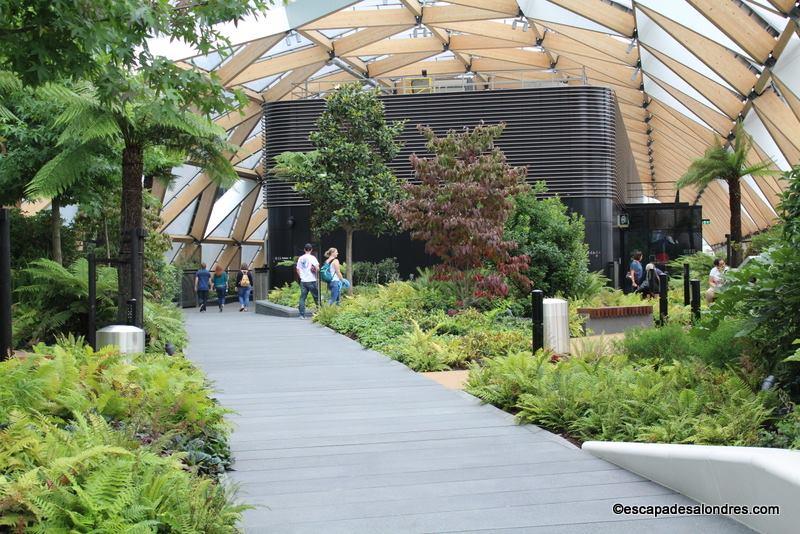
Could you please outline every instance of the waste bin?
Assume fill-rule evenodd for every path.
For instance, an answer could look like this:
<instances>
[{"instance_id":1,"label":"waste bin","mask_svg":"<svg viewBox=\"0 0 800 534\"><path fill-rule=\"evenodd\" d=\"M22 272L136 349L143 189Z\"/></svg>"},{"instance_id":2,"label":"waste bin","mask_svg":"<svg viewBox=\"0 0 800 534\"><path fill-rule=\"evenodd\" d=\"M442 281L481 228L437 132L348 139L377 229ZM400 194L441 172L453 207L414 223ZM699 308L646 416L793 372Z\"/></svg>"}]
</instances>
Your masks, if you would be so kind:
<instances>
[{"instance_id":1,"label":"waste bin","mask_svg":"<svg viewBox=\"0 0 800 534\"><path fill-rule=\"evenodd\" d=\"M127 325L110 325L97 331L96 337L96 341L98 349L111 345L117 347L122 354L132 354L143 353L145 350L145 331L138 327Z\"/></svg>"},{"instance_id":2,"label":"waste bin","mask_svg":"<svg viewBox=\"0 0 800 534\"><path fill-rule=\"evenodd\" d=\"M565 299L551 298L543 299L544 346L550 349L557 354L564 354L568 353L570 349L569 342L569 318L568 303Z\"/></svg>"}]
</instances>

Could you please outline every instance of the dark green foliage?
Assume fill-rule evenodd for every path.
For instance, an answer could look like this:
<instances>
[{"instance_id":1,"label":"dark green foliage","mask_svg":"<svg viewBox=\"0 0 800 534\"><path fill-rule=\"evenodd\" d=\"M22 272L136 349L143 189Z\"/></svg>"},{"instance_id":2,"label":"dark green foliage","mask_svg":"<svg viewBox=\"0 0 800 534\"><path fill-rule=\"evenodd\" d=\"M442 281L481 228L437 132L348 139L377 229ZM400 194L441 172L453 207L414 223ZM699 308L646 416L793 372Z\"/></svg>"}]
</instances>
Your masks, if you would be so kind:
<instances>
[{"instance_id":1,"label":"dark green foliage","mask_svg":"<svg viewBox=\"0 0 800 534\"><path fill-rule=\"evenodd\" d=\"M695 359L719 367L741 368L743 354L750 354L749 344L747 340L737 336L743 325L735 320L727 320L714 329L695 328L691 329L679 323L672 322L660 328L636 329L627 332L622 346L626 354L632 359L651 359L666 362L675 360L684 361Z\"/></svg>"},{"instance_id":2,"label":"dark green foliage","mask_svg":"<svg viewBox=\"0 0 800 534\"><path fill-rule=\"evenodd\" d=\"M776 420L773 427L767 430L762 430L761 438L757 446L790 449L800 449L800 413L795 406L785 417Z\"/></svg>"},{"instance_id":3,"label":"dark green foliage","mask_svg":"<svg viewBox=\"0 0 800 534\"><path fill-rule=\"evenodd\" d=\"M218 78L211 79L203 73L182 68L162 56L153 54L149 49L150 39L157 35L192 45L201 53L217 51L225 55L233 50L219 25L226 22L237 22L247 16L259 13L271 3L266 1L188 3L178 7L166 0L147 2L131 2L115 0L93 0L89 5L68 0L2 0L0 4L3 26L0 30L0 49L4 50L0 62L0 69L13 72L27 84L35 85L71 77L102 81L104 101L126 96L125 76L132 71L138 70L145 73L148 85L161 89L163 99L172 103L196 100L199 108L204 111L222 97L223 87Z\"/></svg>"},{"instance_id":4,"label":"dark green foliage","mask_svg":"<svg viewBox=\"0 0 800 534\"><path fill-rule=\"evenodd\" d=\"M685 328L679 324L672 323L660 328L645 328L635 329L627 332L623 344L625 352L633 359L655 359L665 361L677 360L681 361L689 359L695 356L694 345Z\"/></svg>"},{"instance_id":5,"label":"dark green foliage","mask_svg":"<svg viewBox=\"0 0 800 534\"><path fill-rule=\"evenodd\" d=\"M361 284L386 284L401 279L398 271L399 266L396 258L387 258L379 262L355 262L353 268L353 277Z\"/></svg>"},{"instance_id":6,"label":"dark green foliage","mask_svg":"<svg viewBox=\"0 0 800 534\"><path fill-rule=\"evenodd\" d=\"M783 226L782 240L776 241L774 246L752 259L743 267L728 273L725 285L710 310L710 319L707 327L713 331L726 322L733 320L742 326L737 336L746 337L753 346L752 364L758 367L764 375L775 374L794 397L800 396L800 367L798 363L796 341L800 336L800 257L797 252L800 239L797 217L800 213L800 167L796 167L783 175L789 184L779 209Z\"/></svg>"},{"instance_id":7,"label":"dark green foliage","mask_svg":"<svg viewBox=\"0 0 800 534\"><path fill-rule=\"evenodd\" d=\"M50 221L51 215L49 210L44 210L30 216L25 216L17 209L11 209L11 262L12 270L18 270L27 266L31 261L41 258L53 259ZM76 240L76 232L70 226L63 226L61 232L61 237L64 265L70 265L79 253Z\"/></svg>"},{"instance_id":8,"label":"dark green foliage","mask_svg":"<svg viewBox=\"0 0 800 534\"><path fill-rule=\"evenodd\" d=\"M517 243L516 253L528 256L530 265L525 274L530 279L533 288L543 290L547 296L561 295L571 297L588 292L591 283L588 271L588 246L585 242L584 218L574 213L568 215L567 208L558 197L536 198L546 193L545 185L540 182L533 190L514 196L515 208L505 225L505 239Z\"/></svg>"},{"instance_id":9,"label":"dark green foliage","mask_svg":"<svg viewBox=\"0 0 800 534\"><path fill-rule=\"evenodd\" d=\"M597 359L568 358L553 364L547 354L519 354L487 361L482 368L472 367L467 391L500 407L517 411L521 422L539 424L553 431L564 432L580 440L597 440L742 445L752 445L758 442L760 427L770 416L769 395L754 393L748 385L732 373L707 367L699 363L677 361L668 365L643 365L632 363L622 356Z\"/></svg>"},{"instance_id":10,"label":"dark green foliage","mask_svg":"<svg viewBox=\"0 0 800 534\"><path fill-rule=\"evenodd\" d=\"M779 212L783 225L783 236L790 244L797 245L800 241L800 165L794 167L789 171L785 173L783 178L788 182L788 186L782 195Z\"/></svg>"},{"instance_id":11,"label":"dark green foliage","mask_svg":"<svg viewBox=\"0 0 800 534\"><path fill-rule=\"evenodd\" d=\"M72 334L85 335L88 310L88 262L84 259L78 259L68 267L63 267L52 260L40 259L31 262L20 274L20 284L15 290L16 303L14 309L14 338L16 347L45 342L52 342L60 335ZM103 326L112 322L116 312L115 291L117 282L115 269L108 267L98 267L97 276L97 325Z\"/></svg>"},{"instance_id":12,"label":"dark green foliage","mask_svg":"<svg viewBox=\"0 0 800 534\"><path fill-rule=\"evenodd\" d=\"M727 321L735 320L742 325L739 335L746 337L760 349L757 362L765 374L777 373L786 385L790 385L800 378L800 367L795 363L783 363L784 359L793 354L795 350L793 342L800 337L800 259L795 248L785 244L774 248L749 262L745 267L727 273L725 289L719 293L714 304L710 309L709 328L715 329Z\"/></svg>"}]
</instances>

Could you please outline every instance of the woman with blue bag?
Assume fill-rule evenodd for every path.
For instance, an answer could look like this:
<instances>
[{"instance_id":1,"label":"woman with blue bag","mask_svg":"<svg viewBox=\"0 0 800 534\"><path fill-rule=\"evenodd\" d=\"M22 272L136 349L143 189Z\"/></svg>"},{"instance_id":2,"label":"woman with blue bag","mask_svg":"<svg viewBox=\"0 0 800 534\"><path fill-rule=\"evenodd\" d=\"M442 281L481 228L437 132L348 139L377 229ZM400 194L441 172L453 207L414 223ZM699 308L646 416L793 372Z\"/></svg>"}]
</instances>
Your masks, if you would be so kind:
<instances>
[{"instance_id":1,"label":"woman with blue bag","mask_svg":"<svg viewBox=\"0 0 800 534\"><path fill-rule=\"evenodd\" d=\"M340 263L338 259L338 250L335 248L329 248L324 255L326 259L320 271L320 277L322 281L327 282L330 292L329 305L339 304L341 290L350 288L350 282L343 277L340 268Z\"/></svg>"}]
</instances>

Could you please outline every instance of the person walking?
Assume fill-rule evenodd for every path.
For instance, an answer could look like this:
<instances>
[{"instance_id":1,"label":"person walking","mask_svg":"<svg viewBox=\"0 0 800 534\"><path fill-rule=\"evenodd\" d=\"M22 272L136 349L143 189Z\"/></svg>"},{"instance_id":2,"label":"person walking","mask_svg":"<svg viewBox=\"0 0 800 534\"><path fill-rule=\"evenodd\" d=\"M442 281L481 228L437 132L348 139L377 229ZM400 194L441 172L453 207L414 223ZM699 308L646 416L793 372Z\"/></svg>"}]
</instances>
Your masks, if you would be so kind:
<instances>
[{"instance_id":1,"label":"person walking","mask_svg":"<svg viewBox=\"0 0 800 534\"><path fill-rule=\"evenodd\" d=\"M247 312L249 304L250 294L253 287L253 275L251 271L249 271L247 263L242 263L240 270L237 274L236 283L240 307L240 312Z\"/></svg>"},{"instance_id":2,"label":"person walking","mask_svg":"<svg viewBox=\"0 0 800 534\"><path fill-rule=\"evenodd\" d=\"M217 294L219 311L222 312L224 306L228 282L228 275L226 271L224 271L221 265L217 264L214 269L214 273L212 281Z\"/></svg>"},{"instance_id":3,"label":"person walking","mask_svg":"<svg viewBox=\"0 0 800 534\"><path fill-rule=\"evenodd\" d=\"M641 262L643 255L641 251L637 250L633 252L628 274L627 277L631 282L631 291L633 292L637 291L639 285L642 281L643 275L643 268Z\"/></svg>"},{"instance_id":4,"label":"person walking","mask_svg":"<svg viewBox=\"0 0 800 534\"><path fill-rule=\"evenodd\" d=\"M304 247L304 254L298 260L296 266L296 271L300 280L301 291L298 309L300 318L305 318L305 306L308 293L311 293L316 304L319 308L319 297L317 280L317 276L319 269L319 263L316 257L312 254L313 246L308 242Z\"/></svg>"},{"instance_id":5,"label":"person walking","mask_svg":"<svg viewBox=\"0 0 800 534\"><path fill-rule=\"evenodd\" d=\"M339 304L341 288L345 287L349 287L349 283L345 286L346 279L343 276L340 269L340 263L338 259L338 250L332 247L325 252L326 261L321 270L321 278L328 283L330 293L330 297L328 303L330 305Z\"/></svg>"},{"instance_id":6,"label":"person walking","mask_svg":"<svg viewBox=\"0 0 800 534\"><path fill-rule=\"evenodd\" d=\"M206 310L210 285L211 272L207 269L206 263L201 263L200 268L196 273L194 287L200 303L200 312L205 312Z\"/></svg>"}]
</instances>

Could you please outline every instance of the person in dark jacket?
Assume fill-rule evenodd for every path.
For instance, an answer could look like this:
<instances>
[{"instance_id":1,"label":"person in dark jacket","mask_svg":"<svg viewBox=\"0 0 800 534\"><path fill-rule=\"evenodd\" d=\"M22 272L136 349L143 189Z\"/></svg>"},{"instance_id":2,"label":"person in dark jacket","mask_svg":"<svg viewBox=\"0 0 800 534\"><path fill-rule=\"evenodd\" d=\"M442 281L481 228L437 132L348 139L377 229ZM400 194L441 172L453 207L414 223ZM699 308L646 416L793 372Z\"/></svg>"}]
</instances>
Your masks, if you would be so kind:
<instances>
[{"instance_id":1,"label":"person in dark jacket","mask_svg":"<svg viewBox=\"0 0 800 534\"><path fill-rule=\"evenodd\" d=\"M201 263L200 268L196 273L194 287L200 303L200 312L205 312L207 304L210 285L211 274L207 268L206 263Z\"/></svg>"},{"instance_id":2,"label":"person in dark jacket","mask_svg":"<svg viewBox=\"0 0 800 534\"><path fill-rule=\"evenodd\" d=\"M236 284L240 306L240 312L247 312L249 304L250 294L253 287L253 273L248 269L248 265L246 263L242 263L240 270L237 274Z\"/></svg>"}]
</instances>

